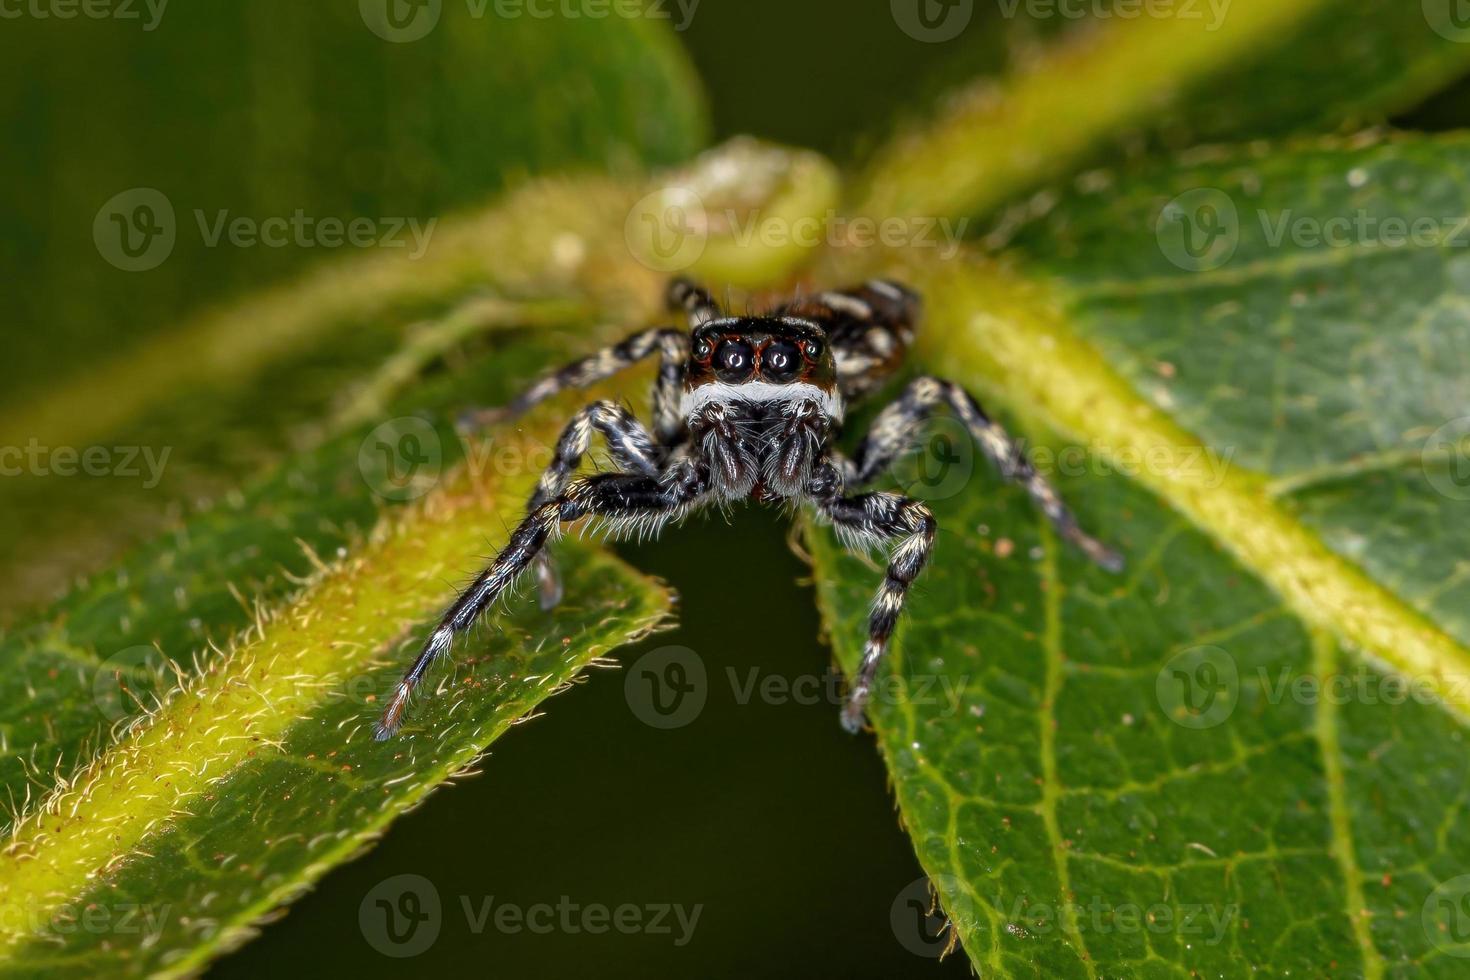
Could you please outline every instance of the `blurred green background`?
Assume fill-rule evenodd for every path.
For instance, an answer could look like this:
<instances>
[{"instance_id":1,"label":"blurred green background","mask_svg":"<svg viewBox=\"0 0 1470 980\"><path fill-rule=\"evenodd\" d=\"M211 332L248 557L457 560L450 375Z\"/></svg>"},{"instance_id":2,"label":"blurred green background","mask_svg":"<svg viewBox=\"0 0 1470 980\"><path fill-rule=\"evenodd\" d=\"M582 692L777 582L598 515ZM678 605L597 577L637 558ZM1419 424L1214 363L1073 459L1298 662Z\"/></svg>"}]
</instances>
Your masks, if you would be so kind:
<instances>
[{"instance_id":1,"label":"blurred green background","mask_svg":"<svg viewBox=\"0 0 1470 980\"><path fill-rule=\"evenodd\" d=\"M93 217L112 195L136 186L165 188L179 209L237 214L440 215L483 201L526 175L576 168L620 172L679 161L698 146L742 132L816 148L847 164L958 80L1001 68L1027 40L1071 24L1004 22L983 3L972 26L952 42L924 44L898 30L888 4L829 0L700 0L683 32L662 21L618 26L653 36L654 59L633 43L610 43L607 23L561 18L504 25L454 19L419 43L388 44L367 31L355 0L254 0L168 7L152 30L142 20L26 18L0 22L6 53L0 88L0 261L7 304L0 418L83 369L120 357L199 312L322 263L330 248L210 248L184 232L166 264L140 275L103 262L93 238ZM830 662L804 576L775 515L747 509L732 526L714 517L622 554L681 592L680 627L624 652L624 662L665 645L687 646L703 659L711 679L709 704L690 726L666 732L647 727L628 707L621 672L599 671L495 746L482 775L441 791L362 858L335 871L255 940L210 971L221 976L473 971L494 976L968 976L963 954L939 964L904 947L889 914L921 872L897 820L872 739L845 737L831 705L737 703L726 674L822 675ZM222 491L221 475L244 480L290 449L289 411L276 420L223 414L227 427L208 457L177 461L178 477L120 523L99 496L114 486L34 480L4 489L0 560L7 618L54 593L57 585ZM691 943L677 948L671 936L472 932L459 898L514 903L680 903L703 908ZM411 962L388 959L368 945L358 925L359 905L380 880L409 872L432 881L446 907L438 942ZM1467 123L1463 85L1415 111L1406 123L1435 130ZM35 555L27 543L66 531L64 554ZM343 367L324 356L318 373L329 388Z\"/></svg>"}]
</instances>

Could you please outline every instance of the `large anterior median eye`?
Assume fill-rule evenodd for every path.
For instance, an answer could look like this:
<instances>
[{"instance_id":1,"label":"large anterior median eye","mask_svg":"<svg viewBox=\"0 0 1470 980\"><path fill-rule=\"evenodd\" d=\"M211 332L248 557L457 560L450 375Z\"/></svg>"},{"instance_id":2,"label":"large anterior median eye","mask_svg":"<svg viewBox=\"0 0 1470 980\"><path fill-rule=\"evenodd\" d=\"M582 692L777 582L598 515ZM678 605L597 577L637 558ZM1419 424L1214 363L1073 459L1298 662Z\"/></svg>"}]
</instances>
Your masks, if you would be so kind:
<instances>
[{"instance_id":1,"label":"large anterior median eye","mask_svg":"<svg viewBox=\"0 0 1470 980\"><path fill-rule=\"evenodd\" d=\"M802 364L801 352L794 343L786 341L773 341L766 346L762 353L761 372L764 379L776 383L788 382L794 379L800 371Z\"/></svg>"},{"instance_id":2,"label":"large anterior median eye","mask_svg":"<svg viewBox=\"0 0 1470 980\"><path fill-rule=\"evenodd\" d=\"M713 358L713 366L717 377L723 382L732 383L747 380L753 371L754 353L752 346L748 342L737 340L727 340L718 347Z\"/></svg>"}]
</instances>

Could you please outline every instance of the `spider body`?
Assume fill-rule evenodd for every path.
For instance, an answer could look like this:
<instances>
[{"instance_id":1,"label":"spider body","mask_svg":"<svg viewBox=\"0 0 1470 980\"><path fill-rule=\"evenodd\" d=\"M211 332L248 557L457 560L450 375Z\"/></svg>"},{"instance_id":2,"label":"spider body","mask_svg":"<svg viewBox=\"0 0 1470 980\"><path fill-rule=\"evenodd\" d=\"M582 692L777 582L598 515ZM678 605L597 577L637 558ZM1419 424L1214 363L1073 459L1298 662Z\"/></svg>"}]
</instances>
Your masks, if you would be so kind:
<instances>
[{"instance_id":1,"label":"spider body","mask_svg":"<svg viewBox=\"0 0 1470 980\"><path fill-rule=\"evenodd\" d=\"M586 406L567 424L521 522L500 554L453 603L392 695L375 732L380 740L393 736L425 671L522 573L533 569L544 609L558 603L562 588L547 547L562 525L588 517L603 519L616 531L654 532L702 507L742 500L807 504L851 546L891 545L886 573L874 599L864 655L842 714L843 727L857 732L878 669L911 585L928 561L938 528L924 503L885 491L851 492L881 476L912 444L919 422L939 409L949 410L962 422L1005 477L1020 482L1063 537L1107 569L1121 568L1121 558L1082 531L1055 491L971 396L954 383L925 375L910 382L896 400L880 411L850 460L835 446L848 404L868 396L902 368L921 307L917 295L893 282L881 281L792 301L763 316L726 317L706 290L680 279L669 287L669 306L686 314L689 329L653 328L546 376L504 408L470 415L473 422L497 421L517 415L562 390L588 386L658 352L661 364L654 392L651 431L617 403L602 401ZM622 471L573 479L596 433L605 439L609 454Z\"/></svg>"},{"instance_id":2,"label":"spider body","mask_svg":"<svg viewBox=\"0 0 1470 980\"><path fill-rule=\"evenodd\" d=\"M692 442L709 466L712 494L725 501L749 498L769 502L801 495L822 447L841 423L845 405L836 384L835 362L819 325L797 317L719 318L695 330L679 408Z\"/></svg>"}]
</instances>

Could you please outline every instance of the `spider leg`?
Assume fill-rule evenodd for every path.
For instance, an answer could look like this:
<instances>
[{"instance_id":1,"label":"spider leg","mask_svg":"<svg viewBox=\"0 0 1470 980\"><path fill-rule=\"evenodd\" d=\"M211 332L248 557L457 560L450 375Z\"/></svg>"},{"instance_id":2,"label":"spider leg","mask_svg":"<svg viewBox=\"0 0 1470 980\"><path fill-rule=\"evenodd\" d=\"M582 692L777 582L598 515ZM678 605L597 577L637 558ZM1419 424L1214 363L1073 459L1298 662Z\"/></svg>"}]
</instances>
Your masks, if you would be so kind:
<instances>
[{"instance_id":1,"label":"spider leg","mask_svg":"<svg viewBox=\"0 0 1470 980\"><path fill-rule=\"evenodd\" d=\"M412 694L431 664L450 649L455 637L469 628L507 589L526 570L562 525L586 516L603 516L615 522L665 522L680 515L703 495L706 475L689 460L682 460L659 477L630 474L604 474L574 481L557 498L547 501L528 514L511 535L507 545L445 612L440 622L392 694L374 733L379 742L392 737L400 726Z\"/></svg>"},{"instance_id":2,"label":"spider leg","mask_svg":"<svg viewBox=\"0 0 1470 980\"><path fill-rule=\"evenodd\" d=\"M1053 486L1035 470L1016 443L999 424L989 418L976 400L958 384L925 375L911 382L899 397L878 414L855 455L855 484L867 484L888 468L900 453L911 444L917 424L941 406L949 406L1005 477L1023 487L1060 534L1097 564L1110 571L1122 570L1123 557L1084 532Z\"/></svg>"},{"instance_id":3,"label":"spider leg","mask_svg":"<svg viewBox=\"0 0 1470 980\"><path fill-rule=\"evenodd\" d=\"M671 445L679 441L682 422L679 413L679 402L682 386L684 362L688 352L688 338L682 331L667 326L638 332L620 342L544 376L504 406L497 408L468 410L459 417L461 429L474 430L517 417L538 404L569 388L585 388L630 367L657 351L662 359L654 394L655 430L662 444Z\"/></svg>"},{"instance_id":4,"label":"spider leg","mask_svg":"<svg viewBox=\"0 0 1470 980\"><path fill-rule=\"evenodd\" d=\"M534 512L544 504L561 496L589 449L594 432L602 434L614 463L626 470L652 477L659 475L659 448L645 427L627 410L614 402L605 400L589 404L576 414L564 429L555 447L553 460L543 474L528 503L527 513ZM563 592L550 550L543 549L534 560L541 609L550 609L559 603Z\"/></svg>"},{"instance_id":5,"label":"spider leg","mask_svg":"<svg viewBox=\"0 0 1470 980\"><path fill-rule=\"evenodd\" d=\"M687 279L675 278L669 284L667 290L667 303L670 309L676 311L682 310L687 314L690 329L695 328L723 315L722 309L707 290Z\"/></svg>"},{"instance_id":6,"label":"spider leg","mask_svg":"<svg viewBox=\"0 0 1470 980\"><path fill-rule=\"evenodd\" d=\"M908 589L927 563L931 554L937 526L934 516L923 503L896 494L881 492L872 492L854 496L835 496L814 501L820 512L833 523L839 535L852 543L895 541L884 578L876 594L869 619L868 638L856 676L852 682L841 718L843 727L854 734L860 729L877 671L905 602Z\"/></svg>"}]
</instances>

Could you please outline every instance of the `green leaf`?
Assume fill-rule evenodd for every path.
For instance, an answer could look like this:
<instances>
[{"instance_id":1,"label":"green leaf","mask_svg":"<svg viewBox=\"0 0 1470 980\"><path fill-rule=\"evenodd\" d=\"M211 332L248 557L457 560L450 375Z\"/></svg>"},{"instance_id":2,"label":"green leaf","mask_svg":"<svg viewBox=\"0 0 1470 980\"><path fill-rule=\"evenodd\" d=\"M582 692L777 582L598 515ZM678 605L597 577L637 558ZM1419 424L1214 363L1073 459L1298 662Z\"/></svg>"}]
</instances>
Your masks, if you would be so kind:
<instances>
[{"instance_id":1,"label":"green leaf","mask_svg":"<svg viewBox=\"0 0 1470 980\"><path fill-rule=\"evenodd\" d=\"M707 144L708 128L701 87L667 26L649 19L507 18L452 2L423 37L384 40L368 24L374 3L301 4L287 0L263 0L226 11L168 4L155 31L92 18L25 18L8 22L12 56L0 68L0 104L18 129L37 134L40 151L9 154L0 163L0 209L13 216L1 242L9 275L28 286L11 297L0 445L41 449L41 464L0 482L0 596L7 612L54 596L71 578L158 531L169 506L216 498L302 444L302 432L401 344L403 327L443 315L470 292L555 299L575 292L555 270L549 235L621 229L606 218L607 178L560 197L522 192L519 216L485 219L483 200L536 174L584 170L633 178L646 168L680 162ZM113 196L141 186L167 199L175 242L155 268L123 270L93 220ZM140 466L135 476L58 476L50 453L143 446L168 459L155 480ZM293 219L301 213L281 248L245 236L237 248L225 222ZM372 247L331 246L318 222L373 221Z\"/></svg>"},{"instance_id":2,"label":"green leaf","mask_svg":"<svg viewBox=\"0 0 1470 980\"><path fill-rule=\"evenodd\" d=\"M473 455L420 502L384 521L367 543L320 567L304 592L278 613L255 610L256 623L224 652L207 656L150 715L128 719L125 731L80 773L66 777L65 754L90 738L86 721L125 720L130 697L148 703L149 658L134 647L102 660L85 646L130 624L108 617L120 604L176 634L203 618L218 626L225 585L202 574L233 563L256 569L293 529L293 516L324 523L355 508L306 503L317 494L341 493L348 477L327 464L299 468L236 511L200 523L198 540L148 555L107 587L80 594L55 627L65 645L40 637L29 650L14 642L3 654L15 673L3 723L12 799L24 765L49 770L58 752L59 786L19 818L0 853L0 948L11 971L88 975L122 966L130 975L189 972L249 935L250 924L356 853L400 813L471 762L488 745L610 648L657 626L668 609L668 593L612 559L581 547L566 549L566 600L551 614L525 609L491 617L490 640L464 642L453 669L442 669L397 742L374 743L371 725L415 648L449 597L445 583L464 572L466 559L505 540L505 518L530 491L537 475L526 465L486 465L486 459L531 459L555 437L557 419L542 411L516 435L505 433L480 450L498 449L502 456ZM76 926L92 907L137 913L139 928L96 930ZM340 471L360 465L357 440L332 447ZM180 608L151 608L157 588L172 582ZM420 421L421 448L439 466L432 428ZM343 536L328 524L303 529L325 539ZM187 633L168 654L190 651ZM140 572L135 593L127 575Z\"/></svg>"},{"instance_id":3,"label":"green leaf","mask_svg":"<svg viewBox=\"0 0 1470 980\"><path fill-rule=\"evenodd\" d=\"M929 297L923 358L1005 408L1086 526L1123 549L1130 564L1120 577L1096 569L1056 540L1021 493L986 473L939 482L937 558L915 591L888 670L898 693L872 712L904 819L968 955L987 976L1460 976L1467 953L1455 911L1470 886L1470 839L1459 817L1470 760L1465 751L1470 665L1464 610L1463 444L1431 434L1470 415L1465 216L1470 140L1452 138L1314 143L1198 154L1187 163L1094 181L1019 231L1010 261L949 266L910 258L904 271ZM855 664L876 574L816 535L821 599L843 664ZM1313 245L1309 231L1346 218L1350 238ZM1398 241L1392 219L1427 218L1423 239ZM1181 211L1200 235L1183 251L1176 223Z\"/></svg>"},{"instance_id":4,"label":"green leaf","mask_svg":"<svg viewBox=\"0 0 1470 980\"><path fill-rule=\"evenodd\" d=\"M1159 5L1124 3L1097 5L1087 27L1018 56L1008 74L975 82L946 101L939 118L889 143L869 164L856 189L861 213L880 216L985 214L1048 182L1069 176L1098 159L1118 156L1122 144L1141 140L1181 148L1201 141L1253 138L1375 121L1415 104L1470 68L1470 46L1449 15L1453 0L1406 3L1395 0L1364 0L1346 5L1317 0L1237 0ZM1021 2L1018 10L1056 10Z\"/></svg>"},{"instance_id":5,"label":"green leaf","mask_svg":"<svg viewBox=\"0 0 1470 980\"><path fill-rule=\"evenodd\" d=\"M197 371L205 383L270 364L292 328L327 336L339 320L388 323L405 304L452 306L447 316L421 324L313 433L310 448L73 591L36 620L0 639L0 784L14 811L0 859L0 951L17 971L96 972L101 955L122 955L135 973L192 971L248 934L251 924L343 860L611 647L656 627L670 606L667 592L606 556L575 546L566 557L567 599L550 615L524 609L493 619L490 651L476 658L471 639L434 697L416 709L400 742L372 744L370 728L408 659L477 557L502 542L546 462L566 412L565 399L467 446L444 421L470 403L502 403L566 353L567 338L506 331L427 380L418 374L484 326L576 328L582 345L607 333L608 325L588 326L591 312L645 326L663 289L664 271L639 264L623 226L645 186L594 179L531 184L488 212L463 220L426 263L408 269L379 261L358 261L221 312L198 331L241 352ZM834 179L821 159L744 142L697 162L677 180L729 171L728 153L767 173L763 197L739 187L743 205L795 218L830 207ZM203 342L182 353L116 365L113 379L188 391L189 352L213 351ZM782 269L802 255L710 238L709 259L728 269ZM73 925L76 914L103 907L151 914L160 925L103 939ZM493 256L498 291L548 296L523 302L482 294L486 256ZM555 242L577 236L581 261L557 264ZM249 332L265 311L287 321L273 337ZM74 391L109 412L106 395L124 385ZM636 373L603 393L625 397L647 379ZM408 464L423 480L405 485L393 473Z\"/></svg>"}]
</instances>

